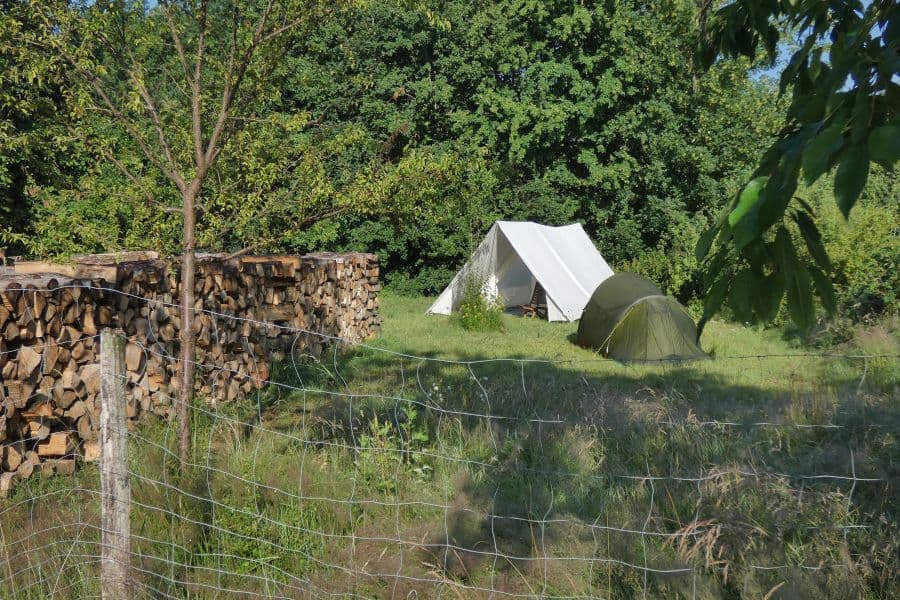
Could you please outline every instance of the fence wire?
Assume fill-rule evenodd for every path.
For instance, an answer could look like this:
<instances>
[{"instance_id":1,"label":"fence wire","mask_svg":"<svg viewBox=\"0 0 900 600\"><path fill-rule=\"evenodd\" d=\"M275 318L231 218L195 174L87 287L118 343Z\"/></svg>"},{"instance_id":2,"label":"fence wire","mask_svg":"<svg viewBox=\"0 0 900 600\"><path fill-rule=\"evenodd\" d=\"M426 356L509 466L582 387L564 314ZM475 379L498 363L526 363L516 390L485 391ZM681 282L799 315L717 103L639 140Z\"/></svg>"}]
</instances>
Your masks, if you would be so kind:
<instances>
[{"instance_id":1,"label":"fence wire","mask_svg":"<svg viewBox=\"0 0 900 600\"><path fill-rule=\"evenodd\" d=\"M512 357L463 360L401 352L369 343L354 345L328 334L199 309L217 321L235 319L266 331L277 328L296 335L294 347L254 393L232 404L211 404L198 397L192 405L193 456L185 463L177 455L176 424L147 416L128 430L129 464L119 466L132 483L130 567L134 595L143 598L658 598L774 597L889 597L898 591L897 436L897 355L792 354L723 355L702 363L621 365L599 356L583 360ZM99 563L101 555L100 488L96 466L84 464L71 477L29 478L0 503L0 595L5 598L100 598ZM239 372L207 360L194 362L215 385L227 385ZM298 350L301 336L317 336L335 343L327 355L313 357ZM763 365L774 391L748 385L744 373ZM181 358L130 340L175 370Z\"/></svg>"}]
</instances>

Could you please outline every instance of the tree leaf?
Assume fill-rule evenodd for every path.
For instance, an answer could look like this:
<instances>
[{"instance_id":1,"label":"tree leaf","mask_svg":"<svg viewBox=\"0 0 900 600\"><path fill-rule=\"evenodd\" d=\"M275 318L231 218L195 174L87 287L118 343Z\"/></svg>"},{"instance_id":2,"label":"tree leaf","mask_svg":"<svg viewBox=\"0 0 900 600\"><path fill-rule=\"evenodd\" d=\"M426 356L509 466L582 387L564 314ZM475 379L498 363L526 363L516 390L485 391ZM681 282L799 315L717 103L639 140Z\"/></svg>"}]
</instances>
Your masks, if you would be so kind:
<instances>
[{"instance_id":1,"label":"tree leaf","mask_svg":"<svg viewBox=\"0 0 900 600\"><path fill-rule=\"evenodd\" d=\"M792 271L788 274L786 287L789 312L794 322L803 330L811 328L815 321L815 310L809 274L804 265L798 262L793 265Z\"/></svg>"},{"instance_id":2,"label":"tree leaf","mask_svg":"<svg viewBox=\"0 0 900 600\"><path fill-rule=\"evenodd\" d=\"M769 179L768 175L752 179L740 194L737 205L728 216L728 220L733 232L736 248L740 250L759 235L758 220L757 215L761 192Z\"/></svg>"},{"instance_id":3,"label":"tree leaf","mask_svg":"<svg viewBox=\"0 0 900 600\"><path fill-rule=\"evenodd\" d=\"M768 322L775 318L781 303L785 290L784 279L782 272L777 271L767 276L761 276L757 275L754 283L755 287L751 300L756 318L759 320Z\"/></svg>"},{"instance_id":4,"label":"tree leaf","mask_svg":"<svg viewBox=\"0 0 900 600\"><path fill-rule=\"evenodd\" d=\"M838 151L843 143L843 133L844 123L834 123L819 133L809 144L804 151L802 157L802 167L806 184L811 185L827 170L829 158Z\"/></svg>"},{"instance_id":5,"label":"tree leaf","mask_svg":"<svg viewBox=\"0 0 900 600\"><path fill-rule=\"evenodd\" d=\"M726 264L726 260L729 255L729 248L726 244L721 245L708 266L706 271L703 276L704 289L709 289Z\"/></svg>"},{"instance_id":6,"label":"tree leaf","mask_svg":"<svg viewBox=\"0 0 900 600\"><path fill-rule=\"evenodd\" d=\"M756 278L753 272L749 269L744 269L736 275L731 287L730 298L730 304L737 319L742 322L748 322L753 320L753 308L751 300L754 294L754 290Z\"/></svg>"},{"instance_id":7,"label":"tree leaf","mask_svg":"<svg viewBox=\"0 0 900 600\"><path fill-rule=\"evenodd\" d=\"M695 248L695 257L698 262L701 262L705 258L709 251L713 241L720 229L719 225L714 225L707 229L699 238Z\"/></svg>"},{"instance_id":8,"label":"tree leaf","mask_svg":"<svg viewBox=\"0 0 900 600\"><path fill-rule=\"evenodd\" d=\"M779 95L784 94L786 89L793 81L796 77L801 65L805 64L807 57L815 42L815 36L809 35L805 41L803 46L794 53L788 63L781 75L779 85Z\"/></svg>"},{"instance_id":9,"label":"tree leaf","mask_svg":"<svg viewBox=\"0 0 900 600\"><path fill-rule=\"evenodd\" d=\"M732 281L732 277L730 272L726 272L714 282L707 292L704 299L704 311L697 328L697 339L699 340L706 323L718 312L728 292Z\"/></svg>"},{"instance_id":10,"label":"tree leaf","mask_svg":"<svg viewBox=\"0 0 900 600\"><path fill-rule=\"evenodd\" d=\"M782 225L776 233L775 243L778 252L779 268L784 274L788 305L788 309L795 324L805 331L809 329L814 322L815 312L809 274L798 258L789 233Z\"/></svg>"},{"instance_id":11,"label":"tree leaf","mask_svg":"<svg viewBox=\"0 0 900 600\"><path fill-rule=\"evenodd\" d=\"M822 242L820 233L813 220L807 212L803 211L796 211L792 215L803 237L809 252L812 257L823 271L827 273L831 271L831 264L829 258Z\"/></svg>"},{"instance_id":12,"label":"tree leaf","mask_svg":"<svg viewBox=\"0 0 900 600\"><path fill-rule=\"evenodd\" d=\"M749 264L750 268L756 272L762 274L765 266L768 261L768 255L765 250L765 243L758 239L752 242L742 249L740 253Z\"/></svg>"},{"instance_id":13,"label":"tree leaf","mask_svg":"<svg viewBox=\"0 0 900 600\"><path fill-rule=\"evenodd\" d=\"M795 98L789 110L789 115L795 117L800 123L813 123L824 119L826 108L826 99L820 94L813 89L805 95Z\"/></svg>"},{"instance_id":14,"label":"tree leaf","mask_svg":"<svg viewBox=\"0 0 900 600\"><path fill-rule=\"evenodd\" d=\"M809 271L812 277L816 293L829 316L833 316L836 311L837 305L833 285L831 280L825 272L818 268L812 267Z\"/></svg>"},{"instance_id":15,"label":"tree leaf","mask_svg":"<svg viewBox=\"0 0 900 600\"><path fill-rule=\"evenodd\" d=\"M779 29L774 24L769 24L766 30L765 39L765 47L768 55L769 61L773 63L777 57L777 46L780 35Z\"/></svg>"},{"instance_id":16,"label":"tree leaf","mask_svg":"<svg viewBox=\"0 0 900 600\"><path fill-rule=\"evenodd\" d=\"M835 179L835 197L841 212L847 218L865 185L869 169L869 158L866 146L858 145L849 148L845 153L838 167Z\"/></svg>"},{"instance_id":17,"label":"tree leaf","mask_svg":"<svg viewBox=\"0 0 900 600\"><path fill-rule=\"evenodd\" d=\"M851 113L850 126L850 139L853 144L861 144L865 143L866 136L869 131L872 119L873 107L872 97L868 90L861 88L857 90L856 95Z\"/></svg>"},{"instance_id":18,"label":"tree leaf","mask_svg":"<svg viewBox=\"0 0 900 600\"><path fill-rule=\"evenodd\" d=\"M733 227L751 210L758 200L760 192L769 178L768 176L762 176L752 179L745 187L739 197L737 205L731 212L728 217L729 224Z\"/></svg>"},{"instance_id":19,"label":"tree leaf","mask_svg":"<svg viewBox=\"0 0 900 600\"><path fill-rule=\"evenodd\" d=\"M800 156L796 154L786 154L782 157L777 169L766 185L761 195L762 199L759 206L758 225L760 232L765 231L783 220L785 211L796 189L800 165Z\"/></svg>"},{"instance_id":20,"label":"tree leaf","mask_svg":"<svg viewBox=\"0 0 900 600\"><path fill-rule=\"evenodd\" d=\"M875 129L870 132L868 140L868 148L871 160L878 162L887 168L889 168L900 159L900 125L885 125Z\"/></svg>"},{"instance_id":21,"label":"tree leaf","mask_svg":"<svg viewBox=\"0 0 900 600\"><path fill-rule=\"evenodd\" d=\"M728 292L732 281L732 276L730 272L725 272L716 280L707 292L704 302L704 313L714 314L718 311Z\"/></svg>"}]
</instances>

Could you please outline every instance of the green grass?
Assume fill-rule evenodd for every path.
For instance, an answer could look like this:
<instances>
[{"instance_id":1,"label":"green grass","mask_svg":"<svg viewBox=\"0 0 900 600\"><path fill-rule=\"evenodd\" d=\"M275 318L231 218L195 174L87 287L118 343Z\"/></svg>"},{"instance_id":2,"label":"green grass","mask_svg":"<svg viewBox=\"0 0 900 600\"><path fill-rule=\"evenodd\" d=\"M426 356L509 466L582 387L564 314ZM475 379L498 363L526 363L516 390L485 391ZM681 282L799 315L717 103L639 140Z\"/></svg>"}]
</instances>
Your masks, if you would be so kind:
<instances>
[{"instance_id":1,"label":"green grass","mask_svg":"<svg viewBox=\"0 0 900 600\"><path fill-rule=\"evenodd\" d=\"M281 363L274 374L281 383L234 407L197 409L194 422L196 466L180 474L174 455L174 429L163 423L147 424L131 440L135 508L132 514L137 587L149 597L208 598L240 596L232 592L302 598L318 595L301 589L310 581L317 593L369 597L488 597L480 589L548 596L707 598L889 598L898 596L898 398L897 361L761 355L804 354L776 331L760 331L726 323L710 323L702 342L718 358L689 364L623 365L572 345L573 326L505 316L503 332L467 332L447 318L424 315L428 299L383 298L384 332L368 345L317 358L298 356ZM71 488L96 489L96 470L87 466L73 479L30 480L1 505L5 555L0 552L0 578L14 574L13 597L82 597L97 592L97 567L80 557L96 554L96 495ZM840 351L898 353L895 332L861 335L857 346ZM801 478L814 475L853 476L863 481ZM643 565L660 570L690 569L691 573L643 573ZM485 362L462 364L411 357ZM52 490L55 495L20 504Z\"/></svg>"}]
</instances>

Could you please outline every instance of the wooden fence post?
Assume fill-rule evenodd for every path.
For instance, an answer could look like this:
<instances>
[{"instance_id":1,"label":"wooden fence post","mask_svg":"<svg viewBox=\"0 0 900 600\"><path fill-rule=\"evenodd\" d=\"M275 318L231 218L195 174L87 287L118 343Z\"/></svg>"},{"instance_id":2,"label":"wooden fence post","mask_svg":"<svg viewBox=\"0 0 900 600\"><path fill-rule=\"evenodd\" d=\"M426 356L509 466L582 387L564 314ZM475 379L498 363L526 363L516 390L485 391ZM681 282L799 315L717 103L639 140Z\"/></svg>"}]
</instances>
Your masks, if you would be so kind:
<instances>
[{"instance_id":1,"label":"wooden fence post","mask_svg":"<svg viewBox=\"0 0 900 600\"><path fill-rule=\"evenodd\" d=\"M103 329L101 333L100 363L101 367L100 456L102 548L101 553L101 591L103 600L124 600L130 598L129 565L130 547L130 482L128 474L127 435L127 422L124 361L126 338L120 330Z\"/></svg>"}]
</instances>

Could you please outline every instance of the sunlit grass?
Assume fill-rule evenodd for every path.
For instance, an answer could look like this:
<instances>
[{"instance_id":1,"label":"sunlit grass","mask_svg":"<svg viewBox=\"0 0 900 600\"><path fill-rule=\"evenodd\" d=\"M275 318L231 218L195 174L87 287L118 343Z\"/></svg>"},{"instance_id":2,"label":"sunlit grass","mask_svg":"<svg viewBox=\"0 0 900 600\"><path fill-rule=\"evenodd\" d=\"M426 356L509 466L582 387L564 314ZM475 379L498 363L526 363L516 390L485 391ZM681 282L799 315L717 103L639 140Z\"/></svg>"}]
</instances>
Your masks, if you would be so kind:
<instances>
[{"instance_id":1,"label":"sunlit grass","mask_svg":"<svg viewBox=\"0 0 900 600\"><path fill-rule=\"evenodd\" d=\"M686 364L625 365L600 358L570 342L576 326L507 316L503 332L467 332L447 318L425 315L429 299L384 297L384 331L366 346L317 357L290 356L274 371L279 385L222 410L200 408L194 418L194 465L182 473L175 457L173 424L151 423L134 433L130 444L135 501L132 517L137 585L150 597L221 598L246 593L302 598L325 594L371 597L486 597L485 588L511 594L610 597L756 598L891 598L898 593L897 435L900 425L896 362L795 356L810 352L785 340L780 333L713 321L701 340L714 359ZM2 547L15 554L13 597L81 597L97 591L96 566L76 556L96 554L97 528L87 527L75 538L69 529L15 543L27 533L70 521L97 524L96 496L65 487L96 489L96 470L88 465L73 479L30 480L7 501L2 523L29 523L7 535ZM49 573L66 569L69 589L51 588ZM50 549L53 542L81 550L65 558ZM890 354L895 338L878 334L881 353ZM57 492L35 503L16 504L49 491ZM677 572L645 574L634 565ZM419 358L485 362L461 364ZM852 479L817 479L822 474Z\"/></svg>"}]
</instances>

